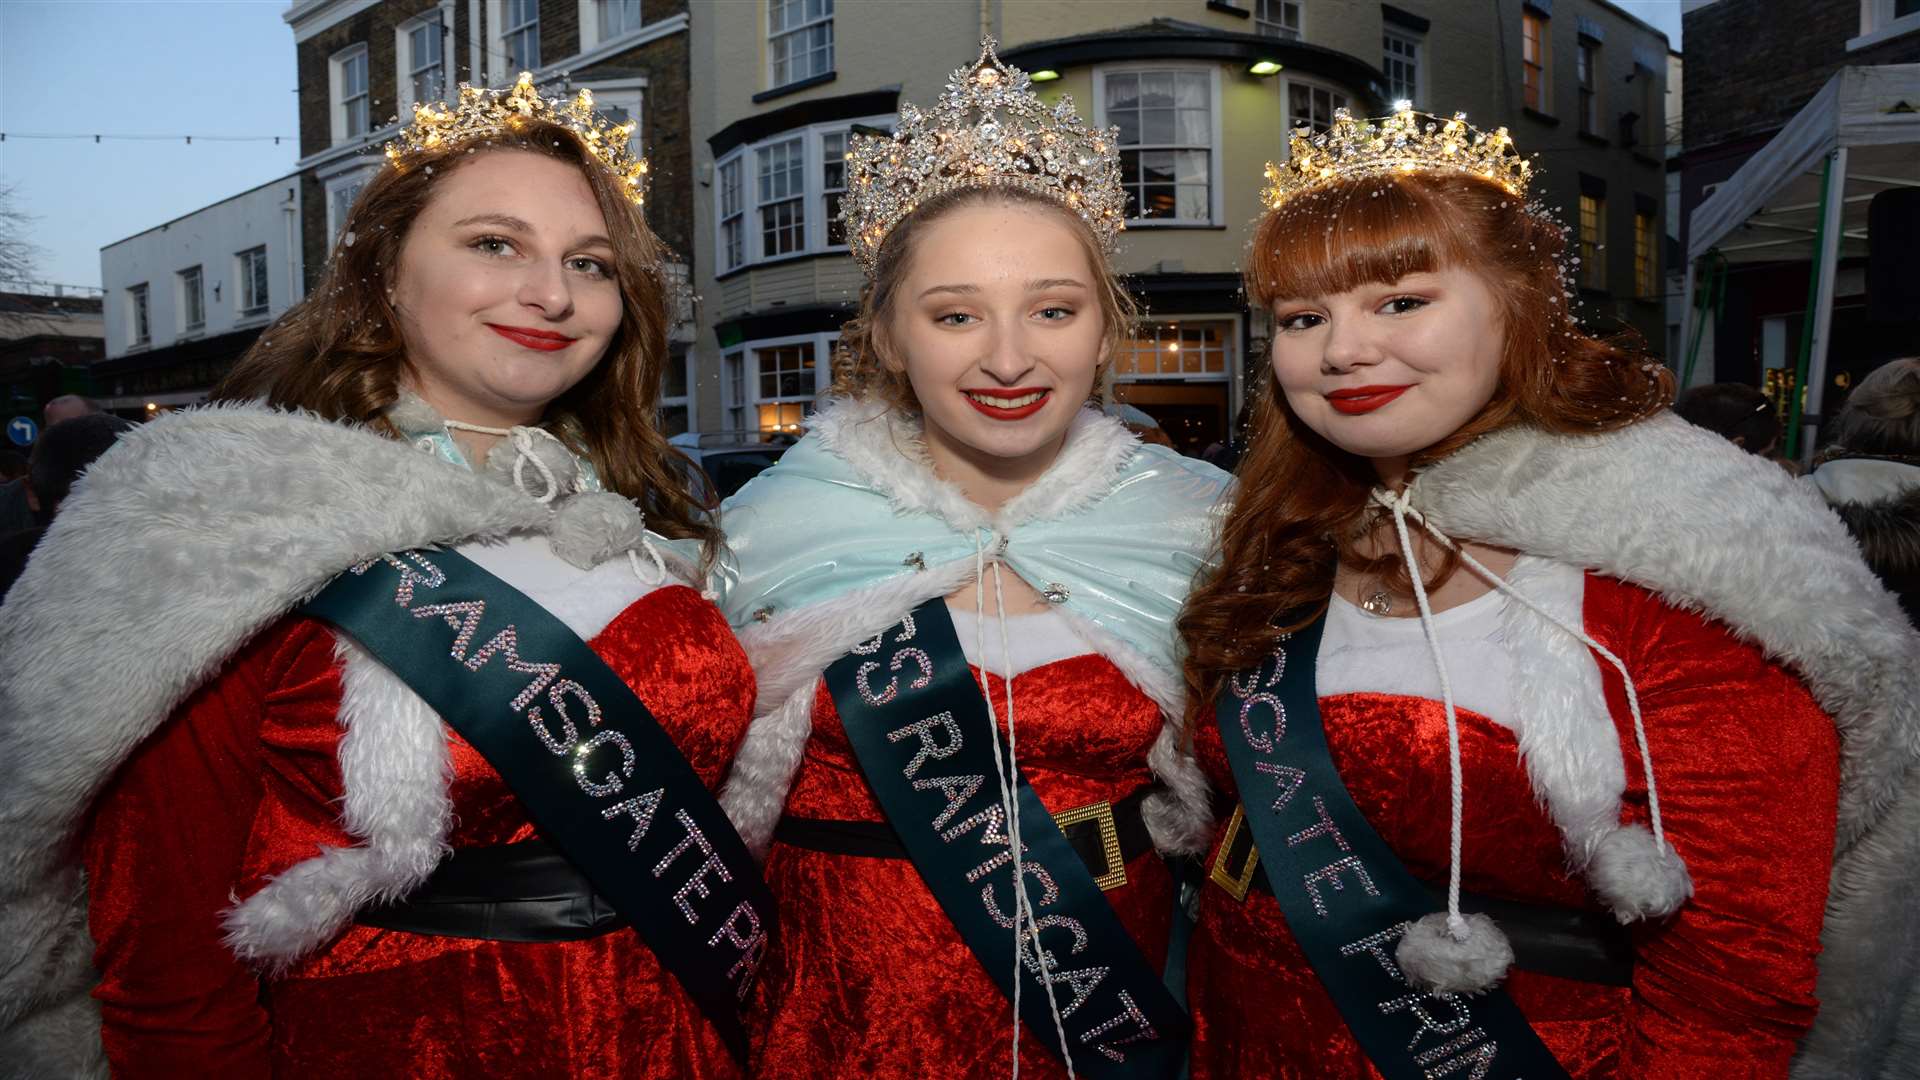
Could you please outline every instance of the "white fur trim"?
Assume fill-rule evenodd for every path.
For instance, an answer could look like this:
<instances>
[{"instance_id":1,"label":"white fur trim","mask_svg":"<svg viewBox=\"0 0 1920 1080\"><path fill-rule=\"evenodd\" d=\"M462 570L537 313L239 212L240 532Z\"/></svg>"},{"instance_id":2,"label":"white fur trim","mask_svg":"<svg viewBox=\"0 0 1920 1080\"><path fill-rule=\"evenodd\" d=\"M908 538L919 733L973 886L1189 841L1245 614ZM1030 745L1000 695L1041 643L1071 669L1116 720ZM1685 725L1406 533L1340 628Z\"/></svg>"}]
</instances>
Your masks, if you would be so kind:
<instances>
[{"instance_id":1,"label":"white fur trim","mask_svg":"<svg viewBox=\"0 0 1920 1080\"><path fill-rule=\"evenodd\" d=\"M146 737L240 645L348 565L379 552L454 543L544 527L549 511L516 491L450 467L399 442L308 416L249 406L221 406L172 414L127 434L85 474L0 611L0 718L0 796L0 1023L0 1059L39 1075L67 1075L75 1070L41 1055L68 1042L76 1017L87 1012L91 946L85 934L84 891L72 860L72 834L100 786Z\"/></svg>"},{"instance_id":2,"label":"white fur trim","mask_svg":"<svg viewBox=\"0 0 1920 1080\"><path fill-rule=\"evenodd\" d=\"M1456 940L1448 929L1448 914L1436 911L1409 924L1396 948L1395 957L1410 985L1433 993L1479 994L1493 988L1504 979L1515 958L1509 939L1491 918L1482 912L1463 915L1466 926L1465 940Z\"/></svg>"},{"instance_id":3,"label":"white fur trim","mask_svg":"<svg viewBox=\"0 0 1920 1080\"><path fill-rule=\"evenodd\" d=\"M334 849L290 867L225 914L226 941L235 955L267 970L278 970L336 936L362 906L400 897L423 882L450 850L446 840L453 814L448 790L451 768L443 721L406 683L350 639L340 637L334 650L343 667L340 718L344 731L338 750L343 788L342 824L362 845Z\"/></svg>"}]
</instances>

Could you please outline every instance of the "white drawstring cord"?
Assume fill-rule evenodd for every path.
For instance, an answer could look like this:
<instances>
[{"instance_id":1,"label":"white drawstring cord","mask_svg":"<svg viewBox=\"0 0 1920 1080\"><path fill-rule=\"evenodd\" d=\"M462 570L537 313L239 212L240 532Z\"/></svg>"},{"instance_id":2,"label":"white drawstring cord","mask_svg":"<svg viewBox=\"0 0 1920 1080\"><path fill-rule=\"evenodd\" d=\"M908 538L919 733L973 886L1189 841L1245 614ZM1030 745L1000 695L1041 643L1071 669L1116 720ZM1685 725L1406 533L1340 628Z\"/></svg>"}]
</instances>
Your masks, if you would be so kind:
<instances>
[{"instance_id":1,"label":"white drawstring cord","mask_svg":"<svg viewBox=\"0 0 1920 1080\"><path fill-rule=\"evenodd\" d=\"M643 533L640 545L647 553L654 564L656 574L650 578L644 573L637 554L631 547L626 552L635 576L645 585L656 586L666 583L670 576L663 559L649 538Z\"/></svg>"},{"instance_id":2,"label":"white drawstring cord","mask_svg":"<svg viewBox=\"0 0 1920 1080\"><path fill-rule=\"evenodd\" d=\"M1015 897L1014 930L1012 1080L1018 1080L1020 1067L1019 1042L1021 1019L1020 1009L1022 980L1021 923L1023 917L1033 938L1035 953L1070 1080L1075 1076L1064 1025L1039 937L1039 929L1026 897L1018 803L1014 785L1016 780L1014 752L1011 659L999 561L994 562L997 614L1001 632L1008 721L1008 747L1003 759L998 734L998 721L986 675L984 592L986 561L981 537L976 530L976 652L981 664L977 678L987 710L1003 811L1009 833Z\"/></svg>"},{"instance_id":3,"label":"white drawstring cord","mask_svg":"<svg viewBox=\"0 0 1920 1080\"><path fill-rule=\"evenodd\" d=\"M1444 534L1420 512L1408 505L1402 511L1395 507L1408 501L1406 495L1396 496L1376 488L1373 499L1395 512L1398 522L1409 512L1418 519L1423 529L1449 550L1457 551L1466 565L1495 589L1512 598L1530 611L1586 645L1612 665L1621 676L1633 721L1636 744L1642 759L1643 774L1648 794L1650 827L1659 851L1667 851L1654 770L1636 687L1623 661L1580 628L1572 626L1533 602Z\"/></svg>"},{"instance_id":4,"label":"white drawstring cord","mask_svg":"<svg viewBox=\"0 0 1920 1080\"><path fill-rule=\"evenodd\" d=\"M1456 942L1465 941L1468 936L1467 923L1460 909L1464 790L1457 716L1448 672L1432 622L1432 613L1405 519L1407 508L1405 495L1388 499L1387 505L1392 514L1402 555L1409 572L1423 633L1441 685L1448 734L1450 777L1450 863L1448 889L1447 930ZM1383 494L1376 488L1375 499Z\"/></svg>"},{"instance_id":5,"label":"white drawstring cord","mask_svg":"<svg viewBox=\"0 0 1920 1080\"><path fill-rule=\"evenodd\" d=\"M510 429L477 425L455 420L442 420L448 430L459 430L505 438L509 440L517 452L512 474L515 486L543 504L552 502L561 492L561 486L553 470L534 453L533 438L535 433L558 443L558 438L542 428L521 426ZM524 467L530 460L544 482L544 493L535 497L527 490L524 480Z\"/></svg>"}]
</instances>

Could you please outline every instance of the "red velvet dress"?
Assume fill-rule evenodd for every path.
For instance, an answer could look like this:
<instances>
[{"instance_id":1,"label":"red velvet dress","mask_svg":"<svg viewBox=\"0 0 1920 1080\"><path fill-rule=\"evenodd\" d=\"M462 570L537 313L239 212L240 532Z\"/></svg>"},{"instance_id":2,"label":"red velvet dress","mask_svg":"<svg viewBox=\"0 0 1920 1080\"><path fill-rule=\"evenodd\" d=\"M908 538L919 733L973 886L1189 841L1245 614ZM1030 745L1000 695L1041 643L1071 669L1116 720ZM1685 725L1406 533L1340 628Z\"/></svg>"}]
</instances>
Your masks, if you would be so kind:
<instances>
[{"instance_id":1,"label":"red velvet dress","mask_svg":"<svg viewBox=\"0 0 1920 1080\"><path fill-rule=\"evenodd\" d=\"M775 842L765 871L780 908L780 926L762 970L765 1003L755 1023L755 1076L767 1078L1004 1077L1012 1066L1012 1009L908 861L818 852ZM1013 682L1019 764L1045 806L1054 812L1124 796L1152 782L1145 758L1163 724L1158 708L1106 659L1087 653L1017 674ZM811 737L786 806L787 814L807 818L882 821L823 681L816 693ZM1104 894L1156 970L1164 961L1171 908L1172 878L1157 855L1148 851L1127 864L1128 883ZM1057 1058L1023 1024L1020 1055L1022 1076L1065 1076ZM988 676L995 704L1004 701L1004 682Z\"/></svg>"},{"instance_id":2,"label":"red velvet dress","mask_svg":"<svg viewBox=\"0 0 1920 1080\"><path fill-rule=\"evenodd\" d=\"M1632 987L1595 985L1515 970L1504 985L1548 1047L1576 1080L1735 1080L1785 1076L1794 1047L1815 1016L1815 966L1835 830L1838 772L1837 732L1799 681L1714 624L1668 606L1645 590L1588 574L1583 608L1587 632L1625 661L1640 695L1668 839L1686 861L1697 891L1672 918L1636 926ZM1377 1077L1291 935L1272 894L1251 891L1243 904L1209 884L1189 957L1195 1079ZM1333 761L1361 811L1418 878L1444 882L1448 868L1448 736L1439 700L1354 692L1319 700ZM1511 732L1476 714L1459 713L1465 793L1463 888L1493 897L1599 910L1601 906L1565 868L1559 833L1534 798ZM1626 759L1625 817L1645 821L1646 793L1622 683L1611 665L1600 667ZM1200 760L1213 782L1231 793L1234 787L1216 726L1203 723L1196 737Z\"/></svg>"},{"instance_id":3,"label":"red velvet dress","mask_svg":"<svg viewBox=\"0 0 1920 1080\"><path fill-rule=\"evenodd\" d=\"M341 677L332 631L312 620L289 618L251 641L135 754L102 795L85 842L105 1047L117 1076L730 1077L739 1073L706 1020L634 932L623 930L575 943L519 943L418 935L356 925L286 971L259 978L231 955L221 941L220 913L273 876L329 847L357 844L338 822ZM595 636L590 645L641 697L710 787L718 784L748 724L755 685L745 657L718 611L689 587L669 586L642 596ZM534 833L519 802L477 752L449 730L454 848L527 840Z\"/></svg>"}]
</instances>

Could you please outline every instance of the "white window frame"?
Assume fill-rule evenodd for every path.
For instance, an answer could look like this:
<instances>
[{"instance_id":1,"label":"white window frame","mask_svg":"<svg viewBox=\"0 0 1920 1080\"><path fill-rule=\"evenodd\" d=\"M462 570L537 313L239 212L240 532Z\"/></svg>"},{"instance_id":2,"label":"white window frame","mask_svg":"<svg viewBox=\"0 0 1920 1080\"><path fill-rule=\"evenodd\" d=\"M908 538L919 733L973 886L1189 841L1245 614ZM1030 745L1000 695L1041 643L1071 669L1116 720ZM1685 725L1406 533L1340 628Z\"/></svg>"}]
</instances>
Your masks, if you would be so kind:
<instances>
[{"instance_id":1,"label":"white window frame","mask_svg":"<svg viewBox=\"0 0 1920 1080\"><path fill-rule=\"evenodd\" d=\"M717 272L723 274L759 263L846 251L846 244L829 244L825 207L827 191L824 180L826 137L860 126L891 130L897 120L893 113L827 122L778 132L756 142L733 148L716 160L713 193L714 237ZM768 255L764 250L758 180L759 150L800 138L802 147L802 209L805 216L802 247L794 251ZM726 171L731 168L738 168L740 203L737 214L725 214ZM741 258L738 263L728 264L727 223L741 222Z\"/></svg>"},{"instance_id":2,"label":"white window frame","mask_svg":"<svg viewBox=\"0 0 1920 1080\"><path fill-rule=\"evenodd\" d=\"M329 246L340 238L347 223L345 210L350 208L358 193L372 177L378 166L371 166L347 172L327 179L324 183ZM350 188L353 193L345 200L346 206L341 206L340 193Z\"/></svg>"},{"instance_id":3,"label":"white window frame","mask_svg":"<svg viewBox=\"0 0 1920 1080\"><path fill-rule=\"evenodd\" d=\"M1304 35L1306 0L1252 0L1253 20L1256 34L1282 40L1297 41L1304 40ZM1286 20L1286 10L1289 6L1293 8L1294 24L1289 26ZM1264 17L1277 14L1277 18Z\"/></svg>"},{"instance_id":4,"label":"white window frame","mask_svg":"<svg viewBox=\"0 0 1920 1080\"><path fill-rule=\"evenodd\" d=\"M361 41L336 52L329 58L330 104L332 142L337 145L352 139L365 139L374 129L371 107L371 76L367 44ZM363 73L361 93L347 97L347 67L358 59ZM364 126L358 133L351 130L351 110L354 100L364 100L367 112Z\"/></svg>"},{"instance_id":5,"label":"white window frame","mask_svg":"<svg viewBox=\"0 0 1920 1080\"><path fill-rule=\"evenodd\" d=\"M243 320L265 316L269 313L271 305L271 268L265 245L257 245L235 253L235 301L236 317ZM249 265L256 254L261 268L257 276L250 272ZM261 286L263 295L255 295L254 288L257 280Z\"/></svg>"},{"instance_id":6,"label":"white window frame","mask_svg":"<svg viewBox=\"0 0 1920 1080\"><path fill-rule=\"evenodd\" d=\"M152 343L152 322L151 299L149 283L144 282L127 288L129 306L129 331L130 347L146 347Z\"/></svg>"},{"instance_id":7,"label":"white window frame","mask_svg":"<svg viewBox=\"0 0 1920 1080\"><path fill-rule=\"evenodd\" d=\"M1095 127L1102 129L1112 126L1106 111L1106 80L1112 74L1134 74L1164 72L1205 73L1208 78L1209 110L1208 181L1209 197L1208 215L1204 218L1129 218L1125 225L1129 229L1216 227L1223 224L1222 121L1220 69L1218 65L1199 66L1175 61L1147 62L1108 65L1094 68L1092 95ZM1122 146L1121 151L1138 148ZM1173 149L1198 149L1184 146Z\"/></svg>"},{"instance_id":8,"label":"white window frame","mask_svg":"<svg viewBox=\"0 0 1920 1080\"><path fill-rule=\"evenodd\" d=\"M1353 96L1349 91L1332 83L1316 79L1287 75L1279 82L1280 112L1283 123L1282 139L1285 144L1297 126L1291 110L1292 89L1297 86L1330 94L1329 118L1334 108L1342 107L1330 99L1334 97L1342 99L1347 107L1352 108Z\"/></svg>"},{"instance_id":9,"label":"white window frame","mask_svg":"<svg viewBox=\"0 0 1920 1080\"><path fill-rule=\"evenodd\" d=\"M663 393L657 400L657 412L662 413L671 408L685 409L687 419L687 432L699 432L696 378L698 370L695 350L688 348L677 358L670 354L667 359L667 364L680 363L683 372L685 394L668 396Z\"/></svg>"},{"instance_id":10,"label":"white window frame","mask_svg":"<svg viewBox=\"0 0 1920 1080\"><path fill-rule=\"evenodd\" d=\"M180 334L193 334L204 330L206 319L206 303L204 266L197 264L177 271L175 277L181 323ZM192 317L197 306L199 316L197 320Z\"/></svg>"},{"instance_id":11,"label":"white window frame","mask_svg":"<svg viewBox=\"0 0 1920 1080\"><path fill-rule=\"evenodd\" d=\"M1388 52L1388 42L1395 42L1411 50L1411 58L1393 56L1398 61L1411 63L1413 70L1412 85L1404 95L1392 93L1391 75L1389 75L1389 98L1393 100L1403 99L1411 101L1416 108L1423 107L1427 97L1426 34L1390 24L1384 24L1383 29L1382 55L1384 72L1386 59L1394 54Z\"/></svg>"},{"instance_id":12,"label":"white window frame","mask_svg":"<svg viewBox=\"0 0 1920 1080\"><path fill-rule=\"evenodd\" d=\"M748 264L746 237L746 210L749 202L745 178L747 159L744 154L732 154L716 166L715 210L716 222L716 257L722 273ZM729 236L728 225L736 226L734 234Z\"/></svg>"},{"instance_id":13,"label":"white window frame","mask_svg":"<svg viewBox=\"0 0 1920 1080\"><path fill-rule=\"evenodd\" d=\"M1894 0L1860 0L1859 36L1848 40L1844 47L1849 51L1867 48L1887 40L1920 30L1920 11L1896 17Z\"/></svg>"},{"instance_id":14,"label":"white window frame","mask_svg":"<svg viewBox=\"0 0 1920 1080\"><path fill-rule=\"evenodd\" d=\"M410 122L412 107L428 100L447 100L450 83L447 74L450 31L445 22L443 9L435 7L395 27L396 86L395 99L399 106L397 113L403 122ZM431 99L416 97L414 82L417 75L430 69L419 64L413 48L413 34L433 25L439 27L440 56L436 66L439 71L440 95Z\"/></svg>"},{"instance_id":15,"label":"white window frame","mask_svg":"<svg viewBox=\"0 0 1920 1080\"><path fill-rule=\"evenodd\" d=\"M812 414L814 402L830 387L833 351L840 337L836 331L742 341L724 351L721 366L722 425L724 430L732 432L759 432L759 408L764 405L804 403L803 416ZM796 345L811 345L813 349L815 385L810 394L762 396L760 392L759 360L761 352Z\"/></svg>"},{"instance_id":16,"label":"white window frame","mask_svg":"<svg viewBox=\"0 0 1920 1080\"><path fill-rule=\"evenodd\" d=\"M765 0L762 9L766 30L766 55L765 84L769 89L775 89L831 73L836 70L836 42L834 24L834 0L821 0L826 13L812 18L806 18L804 6L809 0ZM789 54L790 76L784 80L776 79L774 43L778 40L808 33L814 28L822 25L826 28L825 67L796 77L790 72L794 54ZM773 10L775 5L795 2L802 4L801 21L784 27L777 32L773 29ZM803 53L810 56L817 50L807 49Z\"/></svg>"},{"instance_id":17,"label":"white window frame","mask_svg":"<svg viewBox=\"0 0 1920 1080\"><path fill-rule=\"evenodd\" d=\"M805 253L809 246L808 228L812 215L808 214L809 144L813 141L803 134L769 140L757 146L751 160L751 175L757 213L749 218L749 228L759 238L756 242L763 258L778 258ZM797 205L798 221L776 224L769 229L766 214L770 209ZM768 251L768 232L794 236L794 247L780 251ZM775 199L766 188L776 184L786 189L784 194ZM797 178L797 188L791 184Z\"/></svg>"},{"instance_id":18,"label":"white window frame","mask_svg":"<svg viewBox=\"0 0 1920 1080\"><path fill-rule=\"evenodd\" d=\"M496 81L509 82L517 78L520 71L537 71L540 66L540 24L538 0L532 0L533 16L531 20L508 26L508 12L513 0L489 0L489 26L493 28L490 38L492 60L500 66L500 70L495 72ZM531 29L535 55L532 63L512 60L507 44L509 38Z\"/></svg>"},{"instance_id":19,"label":"white window frame","mask_svg":"<svg viewBox=\"0 0 1920 1080\"><path fill-rule=\"evenodd\" d=\"M1189 323L1221 323L1227 325L1227 332L1223 340L1223 366L1220 372L1180 372L1122 375L1116 366L1112 382L1116 386L1126 383L1180 383L1233 382L1235 369L1240 360L1240 343L1241 333L1240 318L1237 314L1222 313L1211 315L1186 314L1144 317L1137 321L1140 328Z\"/></svg>"}]
</instances>

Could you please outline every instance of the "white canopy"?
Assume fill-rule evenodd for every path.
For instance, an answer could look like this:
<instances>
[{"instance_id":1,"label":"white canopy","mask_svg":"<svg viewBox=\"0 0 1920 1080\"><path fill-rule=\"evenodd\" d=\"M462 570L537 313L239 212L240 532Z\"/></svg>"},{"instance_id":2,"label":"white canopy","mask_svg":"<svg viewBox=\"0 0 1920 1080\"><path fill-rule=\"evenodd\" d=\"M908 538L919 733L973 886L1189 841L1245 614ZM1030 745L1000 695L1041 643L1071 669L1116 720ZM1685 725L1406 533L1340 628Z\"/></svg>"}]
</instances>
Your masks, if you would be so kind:
<instances>
[{"instance_id":1,"label":"white canopy","mask_svg":"<svg viewBox=\"0 0 1920 1080\"><path fill-rule=\"evenodd\" d=\"M1920 63L1841 68L1781 131L1695 209L1689 225L1684 341L1694 341L1696 260L1712 251L1732 263L1813 260L1817 271L1812 333L1807 344L1806 437L1802 445L1809 454L1822 405L1836 270L1840 258L1866 256L1868 205L1875 194L1892 188L1920 186Z\"/></svg>"},{"instance_id":2,"label":"white canopy","mask_svg":"<svg viewBox=\"0 0 1920 1080\"><path fill-rule=\"evenodd\" d=\"M1689 227L1689 261L1715 248L1732 262L1807 260L1812 257L1820 210L1821 173L1824 161L1840 147L1849 151L1844 175L1835 175L1836 194L1843 197L1841 256L1865 255L1866 205L1874 194L1889 187L1920 186L1920 64L1841 68L1779 133L1695 209Z\"/></svg>"}]
</instances>

